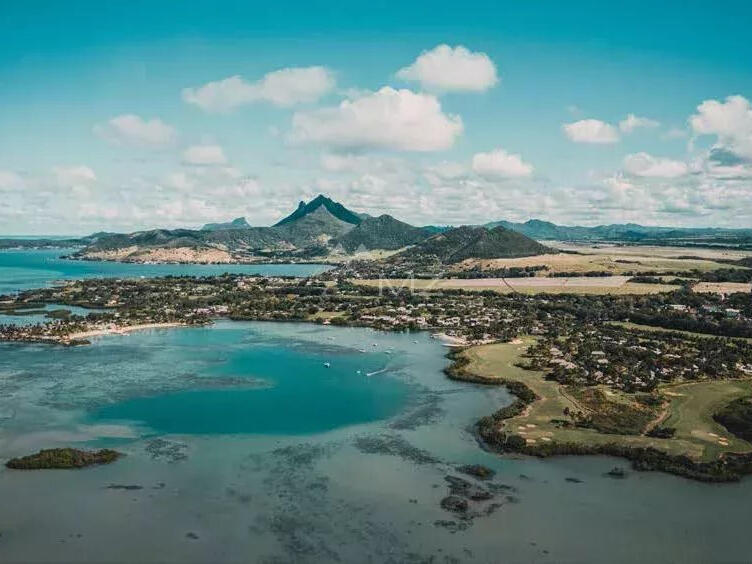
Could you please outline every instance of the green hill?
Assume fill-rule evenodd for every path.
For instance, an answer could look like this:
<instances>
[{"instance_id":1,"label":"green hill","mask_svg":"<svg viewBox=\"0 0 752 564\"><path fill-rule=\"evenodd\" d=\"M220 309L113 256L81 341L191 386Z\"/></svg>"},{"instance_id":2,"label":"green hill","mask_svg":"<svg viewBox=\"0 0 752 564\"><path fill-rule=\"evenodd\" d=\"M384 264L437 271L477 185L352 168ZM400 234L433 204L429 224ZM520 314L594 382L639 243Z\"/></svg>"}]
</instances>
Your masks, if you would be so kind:
<instances>
[{"instance_id":1,"label":"green hill","mask_svg":"<svg viewBox=\"0 0 752 564\"><path fill-rule=\"evenodd\" d=\"M500 226L490 229L483 227L462 226L431 237L400 254L404 257L413 258L434 256L441 262L445 264L451 264L470 258L488 259L497 258L513 258L538 255L550 252L549 248L522 234Z\"/></svg>"},{"instance_id":2,"label":"green hill","mask_svg":"<svg viewBox=\"0 0 752 564\"><path fill-rule=\"evenodd\" d=\"M350 230L344 235L332 242L333 245L340 245L345 251L352 253L362 248L368 250L379 249L394 250L421 242L431 235L425 230L405 223L385 214L378 217L369 217L365 219L358 225Z\"/></svg>"}]
</instances>

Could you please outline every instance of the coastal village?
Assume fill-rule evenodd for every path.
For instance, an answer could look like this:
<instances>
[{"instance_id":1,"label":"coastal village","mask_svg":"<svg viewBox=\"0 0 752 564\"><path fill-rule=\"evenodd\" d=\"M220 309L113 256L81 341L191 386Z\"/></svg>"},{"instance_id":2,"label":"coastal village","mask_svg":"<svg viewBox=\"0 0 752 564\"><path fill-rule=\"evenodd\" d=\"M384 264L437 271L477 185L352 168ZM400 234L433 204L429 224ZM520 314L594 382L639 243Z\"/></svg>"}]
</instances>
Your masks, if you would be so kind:
<instances>
[{"instance_id":1,"label":"coastal village","mask_svg":"<svg viewBox=\"0 0 752 564\"><path fill-rule=\"evenodd\" d=\"M745 294L722 296L679 291L668 294L608 296L559 295L534 296L455 290L414 291L404 288L378 288L354 284L345 279L327 280L228 275L207 278L173 277L146 279L100 279L69 282L57 287L29 291L0 299L0 311L22 314L49 303L96 309L85 317L71 315L41 323L25 325L8 323L0 326L0 339L10 341L46 342L77 346L98 335L127 332L135 329L207 324L216 319L278 321L305 321L324 325L361 326L390 331L430 331L450 346L464 346L509 341L524 336L534 336L537 343L529 349L530 367L547 370L558 382L588 386L603 385L628 392L653 390L659 383L702 378L734 378L752 375L752 305ZM679 332L688 330L708 335L700 336Z\"/></svg>"}]
</instances>

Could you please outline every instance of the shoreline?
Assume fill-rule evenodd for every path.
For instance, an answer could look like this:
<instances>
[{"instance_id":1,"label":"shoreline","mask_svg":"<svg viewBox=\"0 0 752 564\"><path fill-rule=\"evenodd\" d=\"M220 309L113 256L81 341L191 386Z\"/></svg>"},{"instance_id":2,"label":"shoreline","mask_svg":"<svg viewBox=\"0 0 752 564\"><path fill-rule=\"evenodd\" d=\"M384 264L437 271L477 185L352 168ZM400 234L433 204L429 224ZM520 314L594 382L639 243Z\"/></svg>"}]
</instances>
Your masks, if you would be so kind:
<instances>
[{"instance_id":1,"label":"shoreline","mask_svg":"<svg viewBox=\"0 0 752 564\"><path fill-rule=\"evenodd\" d=\"M589 445L571 442L549 442L538 444L530 444L520 435L506 432L498 426L501 422L529 411L533 403L542 399L523 382L502 377L488 377L466 369L472 362L464 353L469 350L489 343L473 343L438 332L432 332L431 337L442 342L449 350L444 356L452 362L442 370L449 379L480 385L504 386L516 399L509 405L502 407L492 414L480 418L473 426L475 436L481 448L499 454L519 454L544 458L551 456L571 455L612 456L629 460L634 470L643 471L658 471L703 482L735 482L752 473L752 452L743 454L725 453L716 460L707 462L695 461L684 455L673 455L652 447L638 447L619 444L615 442ZM181 322L164 322L100 328L70 334L63 337L53 337L37 339L33 342L53 343L68 346L91 344L88 338L111 335L125 335L141 330L189 327L196 324ZM297 322L316 325L315 321L302 319L294 320L269 320L256 321ZM377 331L384 329L356 324ZM509 344L521 344L521 339L515 339ZM502 343L496 339L490 343Z\"/></svg>"},{"instance_id":2,"label":"shoreline","mask_svg":"<svg viewBox=\"0 0 752 564\"><path fill-rule=\"evenodd\" d=\"M75 341L79 341L93 337L112 335L125 335L136 331L152 329L158 329L178 327L188 327L190 324L179 322L166 322L162 323L151 323L117 327L102 328L79 332L70 334L63 338L64 340Z\"/></svg>"},{"instance_id":3,"label":"shoreline","mask_svg":"<svg viewBox=\"0 0 752 564\"><path fill-rule=\"evenodd\" d=\"M83 255L79 256L73 255L61 255L59 258L63 260L82 262L100 262L124 264L155 265L182 265L205 266L256 266L279 265L318 265L336 267L342 264L327 259L317 260L278 260L262 258L251 260L242 260L236 259L225 261L205 261L173 260L150 260L146 259L142 260L133 259L127 260L121 260L117 258L112 258L89 256Z\"/></svg>"}]
</instances>

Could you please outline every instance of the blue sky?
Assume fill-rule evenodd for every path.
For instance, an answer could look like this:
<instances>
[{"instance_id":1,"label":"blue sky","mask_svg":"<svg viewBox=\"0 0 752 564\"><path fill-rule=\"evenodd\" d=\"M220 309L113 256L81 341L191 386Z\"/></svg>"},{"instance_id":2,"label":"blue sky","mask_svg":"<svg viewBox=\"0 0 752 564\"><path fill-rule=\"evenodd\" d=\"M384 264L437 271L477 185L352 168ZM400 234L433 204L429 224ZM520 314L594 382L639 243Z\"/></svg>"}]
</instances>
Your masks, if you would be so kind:
<instances>
[{"instance_id":1,"label":"blue sky","mask_svg":"<svg viewBox=\"0 0 752 564\"><path fill-rule=\"evenodd\" d=\"M244 2L80 2L4 2L0 14L0 224L4 233L82 233L101 229L130 230L161 226L192 226L245 214L255 226L272 223L302 199L324 192L359 211L390 214L413 223L464 223L537 217L563 223L592 224L633 221L647 224L749 226L752 220L752 44L747 37L752 18L752 4L743 1L711 6L706 2L588 2L388 3L284 3L256 5Z\"/></svg>"}]
</instances>

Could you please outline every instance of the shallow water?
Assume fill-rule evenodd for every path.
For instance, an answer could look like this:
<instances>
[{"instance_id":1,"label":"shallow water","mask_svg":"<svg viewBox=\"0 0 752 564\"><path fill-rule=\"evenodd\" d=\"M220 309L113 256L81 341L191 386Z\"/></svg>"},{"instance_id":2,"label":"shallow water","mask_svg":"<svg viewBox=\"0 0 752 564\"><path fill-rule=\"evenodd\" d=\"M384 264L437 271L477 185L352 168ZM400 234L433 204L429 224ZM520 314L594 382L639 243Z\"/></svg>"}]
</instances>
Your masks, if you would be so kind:
<instances>
[{"instance_id":1,"label":"shallow water","mask_svg":"<svg viewBox=\"0 0 752 564\"><path fill-rule=\"evenodd\" d=\"M206 276L230 273L258 274L272 276L309 276L327 270L329 266L310 264L249 265L151 264L134 264L100 261L76 261L59 258L70 253L75 249L54 250L0 250L0 295L30 289L48 286L59 280L105 277L116 277L127 278L175 275Z\"/></svg>"},{"instance_id":2,"label":"shallow water","mask_svg":"<svg viewBox=\"0 0 752 564\"><path fill-rule=\"evenodd\" d=\"M58 304L48 303L37 307L35 306L26 310L19 310L17 314L0 313L0 324L25 326L52 321L53 320L41 311L50 312L56 310L67 310L73 315L85 317L90 313L107 311L106 309L92 308L88 308L63 304ZM24 313L24 311L32 311L40 313Z\"/></svg>"},{"instance_id":3,"label":"shallow water","mask_svg":"<svg viewBox=\"0 0 752 564\"><path fill-rule=\"evenodd\" d=\"M296 324L223 322L213 327L163 330L97 338L92 346L72 348L0 344L0 460L50 446L115 447L128 455L112 465L76 471L0 472L0 560L104 561L421 562L505 562L617 561L671 562L746 561L752 551L748 530L752 482L710 486L656 473L629 473L626 479L614 480L603 473L624 461L597 457L542 460L496 456L480 449L469 429L473 422L511 399L503 389L452 382L443 375L445 349L425 334L387 334L366 330ZM495 469L498 507L491 515L477 517L462 531L435 523L455 519L438 505L448 491L444 477L466 463L483 463Z\"/></svg>"}]
</instances>

